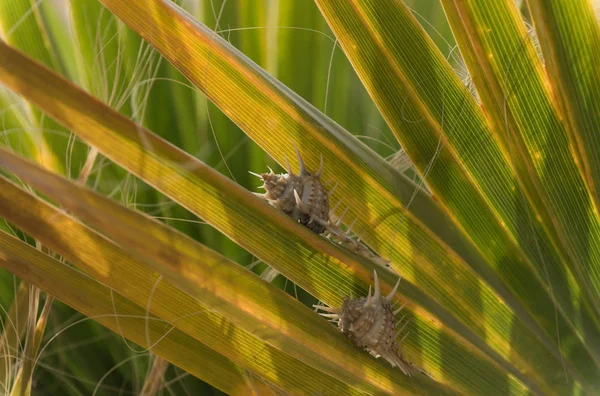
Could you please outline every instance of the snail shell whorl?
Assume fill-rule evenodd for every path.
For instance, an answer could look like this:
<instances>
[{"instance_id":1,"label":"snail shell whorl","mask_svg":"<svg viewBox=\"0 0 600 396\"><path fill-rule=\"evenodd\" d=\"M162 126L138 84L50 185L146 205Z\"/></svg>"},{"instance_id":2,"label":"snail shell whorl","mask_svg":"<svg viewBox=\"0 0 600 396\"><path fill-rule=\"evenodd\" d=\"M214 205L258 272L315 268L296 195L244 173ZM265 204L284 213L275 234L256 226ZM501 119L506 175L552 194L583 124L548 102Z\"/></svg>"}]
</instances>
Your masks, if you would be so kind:
<instances>
[{"instance_id":1,"label":"snail shell whorl","mask_svg":"<svg viewBox=\"0 0 600 396\"><path fill-rule=\"evenodd\" d=\"M373 353L375 351L377 357L382 354L378 352L391 348L394 339L395 327L395 322L391 304L379 301L375 301L367 305L367 299L363 297L358 299L346 299L340 310L340 325L341 331L345 333L360 346L366 348Z\"/></svg>"},{"instance_id":2,"label":"snail shell whorl","mask_svg":"<svg viewBox=\"0 0 600 396\"><path fill-rule=\"evenodd\" d=\"M296 190L303 203L305 203L308 210L302 212L300 205L296 205L297 215L301 224L305 225L315 233L320 234L324 232L326 228L320 222L312 221L310 219L320 219L326 222L329 217L329 201L327 193L319 178L310 174L301 178L301 191Z\"/></svg>"},{"instance_id":3,"label":"snail shell whorl","mask_svg":"<svg viewBox=\"0 0 600 396\"><path fill-rule=\"evenodd\" d=\"M395 316L403 307L394 311L391 303L399 285L400 279L388 297L382 296L376 271L374 271L375 286L373 296L370 288L368 297L352 298L345 298L341 307L335 309L321 306L314 307L331 313L322 315L337 321L338 328L359 346L363 348L376 358L381 357L387 361L394 367L398 367L407 375L411 375L420 370L407 361L399 349L401 341L398 341L398 337L402 332L407 321L400 326L402 321L397 321Z\"/></svg>"},{"instance_id":4,"label":"snail shell whorl","mask_svg":"<svg viewBox=\"0 0 600 396\"><path fill-rule=\"evenodd\" d=\"M330 209L328 195L320 179L322 168L322 158L320 170L313 173L307 171L298 150L296 149L297 155L300 166L300 173L296 176L288 165L288 174L263 173L260 176L264 183L263 187L266 191L264 198L274 207L288 215L318 234L323 233L327 228L323 225L328 222Z\"/></svg>"}]
</instances>

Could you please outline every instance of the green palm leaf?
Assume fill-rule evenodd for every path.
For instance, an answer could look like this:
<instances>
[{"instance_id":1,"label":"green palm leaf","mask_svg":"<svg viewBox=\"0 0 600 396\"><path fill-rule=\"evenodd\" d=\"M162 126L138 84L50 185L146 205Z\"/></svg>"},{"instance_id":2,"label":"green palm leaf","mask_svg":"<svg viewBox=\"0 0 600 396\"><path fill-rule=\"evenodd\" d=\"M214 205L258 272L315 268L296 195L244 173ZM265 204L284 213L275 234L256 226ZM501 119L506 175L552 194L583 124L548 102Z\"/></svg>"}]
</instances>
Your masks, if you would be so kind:
<instances>
[{"instance_id":1,"label":"green palm leaf","mask_svg":"<svg viewBox=\"0 0 600 396\"><path fill-rule=\"evenodd\" d=\"M598 105L597 90L600 81L594 65L600 58L599 46L600 30L596 17L590 3L586 1L554 2L529 1L530 6L533 12L534 22L539 33L539 39L551 85L555 91L553 97L570 134L574 157L582 170L584 178L597 207L598 204L598 156L593 148L596 142L594 131L598 114L596 110Z\"/></svg>"},{"instance_id":2,"label":"green palm leaf","mask_svg":"<svg viewBox=\"0 0 600 396\"><path fill-rule=\"evenodd\" d=\"M341 304L343 295L366 293L366 285L358 289L354 285L357 275L367 280L375 265L342 250L295 224L284 216L201 163L175 149L76 89L47 73L40 81L31 80L34 86L46 87L36 90L38 94L52 96L52 101L40 100L40 102L56 108L44 107L46 111L56 116L87 139L94 139L93 144L98 148L119 146L123 151L112 150L110 155L134 172L174 197L195 213L211 223L323 301L334 306ZM499 382L505 375L486 357L472 349L471 343L477 342L488 350L466 327L449 316L447 312L407 283L401 291L411 301L416 299L423 308L414 310L415 327L424 334L437 335L448 349L456 351L454 358L478 368L484 368L495 374ZM6 71L28 73L28 67L40 68L5 47L18 67L12 67L6 62ZM439 363L431 360L438 357L424 355L424 368L440 370ZM432 326L431 318L444 321L450 328L440 333L439 324ZM390 290L395 281L390 280L391 275L384 272L380 276ZM469 381L467 385L476 388L486 385ZM41 77L41 69L30 75ZM61 194L55 199L67 198L69 194ZM345 263L341 268L335 263ZM34 179L26 178L29 182L34 183ZM10 167L14 171L18 171L17 167ZM250 228L253 232L243 232Z\"/></svg>"},{"instance_id":3,"label":"green palm leaf","mask_svg":"<svg viewBox=\"0 0 600 396\"><path fill-rule=\"evenodd\" d=\"M208 308L223 315L256 337L323 371L339 377L359 388L362 382L356 383L351 374L384 390L404 389L405 385L394 379L390 385L374 373L382 369L370 366L371 359L362 359L355 349L350 347L340 334L315 314L276 288L260 280L244 269L212 251L156 222L131 212L74 185L70 185L4 152L2 163L6 169L10 169L45 193L58 199L66 207L97 227L114 240L119 240L123 246L143 260L177 287L206 304ZM51 224L28 224L26 218L14 212L3 212L4 217L30 232L37 235L49 245L66 256L72 255L64 245L41 234L36 229L51 230ZM129 274L113 275L123 279L140 278L140 269L133 269ZM24 203L25 199L14 197L6 198L18 201L35 210L34 203ZM146 300L148 296L138 293L142 299L138 304ZM53 180L48 185L41 184L42 180ZM118 260L107 257L105 261L113 263ZM73 230L74 235L83 234L82 230ZM69 202L61 200L61 196L71 198ZM388 369L387 378L395 372ZM338 368L330 367L337 360ZM44 216L56 219L56 214ZM4 190L11 190L6 184ZM83 206L78 204L82 202L88 202ZM246 296L241 301L239 295ZM371 391L376 388L366 388Z\"/></svg>"},{"instance_id":4,"label":"green palm leaf","mask_svg":"<svg viewBox=\"0 0 600 396\"><path fill-rule=\"evenodd\" d=\"M582 304L579 297L581 293L570 272L565 272L565 265L551 238L535 219L540 218L537 202L529 203L520 190L518 175L513 174L510 152L502 149L501 131L495 135L471 94L458 79L447 62L423 33L405 7L394 1L363 2L359 5L349 2L319 1L325 16L341 38L342 45L394 131L423 174L427 175L428 185L474 240L497 274L489 274L489 266L474 269L499 292L534 332L540 332L533 320L520 305L525 304L527 309L542 324L546 342L569 347L563 353L570 355L580 370L589 370L589 379L593 382L598 370L598 348L593 346L597 336L589 336L589 328L598 328L591 310L594 304L588 300ZM555 361L554 369L547 368L554 386L560 386L561 361ZM553 306L555 297L562 317L547 308ZM419 73L430 76L423 81L414 77ZM399 112L397 98L406 98ZM578 347L572 343L573 337L581 339ZM523 350L528 360L532 354ZM515 296L507 294L511 288Z\"/></svg>"},{"instance_id":5,"label":"green palm leaf","mask_svg":"<svg viewBox=\"0 0 600 396\"><path fill-rule=\"evenodd\" d=\"M39 108L32 112L16 112L16 122L27 128L41 110L119 166L153 187L139 197L147 202L164 202L164 195L223 234L186 225L177 228L245 263L250 253L325 304L339 307L345 295L366 295L375 268L385 291L390 291L398 275L305 229L214 169L136 123L145 121L170 141L193 153L217 147L220 155L208 160L245 187L253 186L245 170L262 171L272 159L283 166L297 145L309 169L316 169L322 155L324 180L337 186L331 200L344 223L404 278L397 301L406 301L410 335L404 341L408 358L432 376L411 378L360 351L321 318L301 304L269 285L235 263L186 235L103 197L121 190L100 187L101 195L31 164L10 151L0 149L0 167L48 198L34 197L6 179L2 180L0 216L120 294L120 303L141 315L154 290L149 312L170 323L182 310L211 309L207 333L198 330L198 318L185 319L175 325L175 340L156 353L228 393L254 392L242 370L290 393L337 393L592 394L600 390L600 279L594 122L598 107L595 68L600 27L587 0L569 2L528 0L537 39L512 1L442 1L447 18L477 93L465 86L441 51L443 38L429 37L413 10L398 0L319 0L309 6L278 5L264 15L241 1L235 8L185 4L196 17L212 13L212 31L170 0L72 1L77 68L65 66L66 47L59 43L57 17L47 8L34 9L38 19L25 19L24 34L8 42L75 80L119 113L7 44L0 42L0 84ZM98 285L65 267L53 269L54 259L3 233L0 265L89 316L104 310L111 301ZM340 108L351 106L355 72L419 175L416 182L397 169L376 152L256 64L251 58L318 106L353 129L366 127L365 120ZM221 38L223 16L261 25L238 38ZM325 32L320 36L287 36L278 24L311 16L307 25ZM304 71L318 64L323 67L340 55L338 43L348 60L323 81ZM4 30L27 12L26 1L12 0L0 17ZM205 96L182 85L161 83L144 97L136 94L137 87L150 87L158 73L195 85ZM155 59L136 32L172 64L147 62L142 70L126 60ZM290 47L311 42L314 57L290 62ZM67 289L72 283L96 298L78 302L73 292L42 281L42 274ZM196 360L175 356L186 343L203 355ZM337 97L320 94L332 82L347 81ZM94 263L93 256L109 254L120 268ZM121 334L143 345L133 321ZM86 226L43 201L49 198L84 222ZM217 371L198 372L212 358L222 362ZM111 176L126 182L130 175L111 165ZM204 145L197 140L197 124L214 128L202 133ZM337 39L328 42L325 21ZM40 158L36 146L24 155ZM232 120L253 142L247 144ZM90 19L97 22L98 32L88 29ZM170 123L178 126L173 134L164 131ZM232 121L214 111L207 98ZM112 317L100 323L115 329ZM136 277L141 281L133 287L125 281ZM239 153L228 160L221 150ZM70 163L52 169L78 169ZM16 100L7 92L3 101ZM59 159L66 154L58 144Z\"/></svg>"},{"instance_id":6,"label":"green palm leaf","mask_svg":"<svg viewBox=\"0 0 600 396\"><path fill-rule=\"evenodd\" d=\"M146 319L145 309L116 294L112 294L111 290L78 271L55 260L13 237L0 232L0 263L24 279L35 283L47 292L68 303L91 318L116 331L122 332L125 336L142 345L147 342L146 336L153 340L162 340L152 347L158 353L163 354L175 364L179 365L200 378L206 378L216 387L231 394L244 394L246 390L243 370L235 366L229 360L177 329L171 329L169 323L155 318ZM191 349L198 353L192 354L186 353ZM168 330L169 336L161 339ZM115 307L119 308L115 316Z\"/></svg>"}]
</instances>

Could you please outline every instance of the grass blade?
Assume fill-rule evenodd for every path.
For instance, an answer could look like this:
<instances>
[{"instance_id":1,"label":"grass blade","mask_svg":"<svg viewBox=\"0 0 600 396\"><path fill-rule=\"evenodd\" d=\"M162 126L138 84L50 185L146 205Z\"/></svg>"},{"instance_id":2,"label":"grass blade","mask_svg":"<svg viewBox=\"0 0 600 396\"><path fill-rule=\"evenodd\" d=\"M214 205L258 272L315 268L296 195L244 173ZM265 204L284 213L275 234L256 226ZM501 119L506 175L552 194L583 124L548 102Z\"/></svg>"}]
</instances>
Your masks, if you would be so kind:
<instances>
[{"instance_id":1,"label":"grass blade","mask_svg":"<svg viewBox=\"0 0 600 396\"><path fill-rule=\"evenodd\" d=\"M38 5L28 0L7 0L0 3L0 39L28 53L38 61L51 68L58 69L58 62L46 38L45 30ZM0 95L10 105L5 108L10 112L15 113L20 125L16 126L16 135L27 135L34 143L34 159L54 170L62 170L63 166L59 159L62 154L60 148L52 145L50 136L45 133L45 128L58 129L58 125L52 120L43 119L40 112L33 109L18 99L14 99L10 96L0 91ZM22 147L20 142L11 147ZM17 138L19 140L28 138Z\"/></svg>"},{"instance_id":2,"label":"grass blade","mask_svg":"<svg viewBox=\"0 0 600 396\"><path fill-rule=\"evenodd\" d=\"M156 395L162 386L163 378L166 371L169 363L164 359L158 356L154 356L151 369L146 378L144 385L140 394L142 396L152 396Z\"/></svg>"},{"instance_id":3,"label":"grass blade","mask_svg":"<svg viewBox=\"0 0 600 396\"><path fill-rule=\"evenodd\" d=\"M37 316L37 309L33 310L30 306L29 312L36 312L29 317L31 326L28 330L28 336L26 340L22 366L16 376L15 382L13 386L10 394L16 396L27 395L31 395L31 391L33 383L34 363L38 358L38 355L50 313L53 301L53 297L47 296L43 308L38 318ZM30 285L30 295L34 295L35 300L39 300L40 294L39 289Z\"/></svg>"},{"instance_id":4,"label":"grass blade","mask_svg":"<svg viewBox=\"0 0 600 396\"><path fill-rule=\"evenodd\" d=\"M15 367L15 363L21 352L21 339L25 332L27 319L29 316L29 287L25 282L21 282L13 298L13 302L4 320L0 327L2 331L0 339L0 391L4 394L8 394L12 386L16 371Z\"/></svg>"}]
</instances>

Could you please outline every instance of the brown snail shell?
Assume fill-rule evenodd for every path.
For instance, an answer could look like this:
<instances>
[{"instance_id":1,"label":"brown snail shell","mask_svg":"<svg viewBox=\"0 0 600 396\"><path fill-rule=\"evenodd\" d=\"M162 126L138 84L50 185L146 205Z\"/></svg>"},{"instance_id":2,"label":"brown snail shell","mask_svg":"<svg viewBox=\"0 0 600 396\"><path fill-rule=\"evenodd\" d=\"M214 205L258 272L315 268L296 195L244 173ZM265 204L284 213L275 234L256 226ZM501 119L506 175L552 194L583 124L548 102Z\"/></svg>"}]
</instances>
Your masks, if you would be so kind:
<instances>
[{"instance_id":1,"label":"brown snail shell","mask_svg":"<svg viewBox=\"0 0 600 396\"><path fill-rule=\"evenodd\" d=\"M374 270L374 294L370 287L368 297L352 298L345 298L341 307L334 308L318 305L313 306L318 309L327 312L320 314L337 323L339 329L359 346L363 348L376 358L382 357L394 367L399 367L403 373L410 376L418 372L424 372L416 367L406 359L400 349L400 345L408 334L403 335L401 339L397 339L402 333L408 322L404 317L398 321L394 318L404 307L404 305L394 310L392 306L392 301L400 283L399 279L389 296L382 296L377 274Z\"/></svg>"},{"instance_id":2,"label":"brown snail shell","mask_svg":"<svg viewBox=\"0 0 600 396\"><path fill-rule=\"evenodd\" d=\"M294 146L300 169L299 174L294 174L287 160L287 174L277 174L270 169L269 173L258 174L251 172L250 173L260 178L263 182L264 194L255 194L269 202L267 203L291 217L317 234L327 233L328 237L348 249L381 265L389 268L389 262L375 255L359 240L352 239L350 233L352 226L345 232L340 228L341 218L335 223L330 220L330 208L329 197L335 188L328 192L321 181L321 176L323 168L323 157L321 156L320 166L316 172L312 173L307 170L298 148Z\"/></svg>"},{"instance_id":3,"label":"brown snail shell","mask_svg":"<svg viewBox=\"0 0 600 396\"><path fill-rule=\"evenodd\" d=\"M300 167L299 175L294 174L288 162L287 166L288 174L276 174L272 171L258 175L263 181L266 193L258 195L265 199L273 206L301 223L319 235L325 231L329 216L329 200L328 195L320 179L323 167L323 158L321 157L320 167L316 172L312 173L307 170L298 149L294 147Z\"/></svg>"}]
</instances>

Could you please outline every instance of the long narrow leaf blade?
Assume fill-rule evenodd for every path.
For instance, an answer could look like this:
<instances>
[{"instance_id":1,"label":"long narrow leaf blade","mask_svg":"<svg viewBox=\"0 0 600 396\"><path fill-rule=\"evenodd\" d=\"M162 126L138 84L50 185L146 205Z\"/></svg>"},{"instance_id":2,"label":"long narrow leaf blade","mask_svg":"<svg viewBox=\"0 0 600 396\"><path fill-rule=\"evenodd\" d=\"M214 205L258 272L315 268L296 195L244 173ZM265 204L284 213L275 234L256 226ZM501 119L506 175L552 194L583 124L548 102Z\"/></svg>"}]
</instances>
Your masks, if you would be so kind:
<instances>
[{"instance_id":1,"label":"long narrow leaf blade","mask_svg":"<svg viewBox=\"0 0 600 396\"><path fill-rule=\"evenodd\" d=\"M577 154L582 163L588 185L598 206L598 200L600 177L600 156L597 149L600 142L596 129L600 122L600 74L597 69L600 58L600 28L596 14L589 0L558 1L554 0L527 0L529 5L544 58L546 68L553 87L553 95L571 130L572 137Z\"/></svg>"},{"instance_id":2,"label":"long narrow leaf blade","mask_svg":"<svg viewBox=\"0 0 600 396\"><path fill-rule=\"evenodd\" d=\"M302 364L261 342L247 332L241 330L234 324L216 313L209 307L199 304L197 300L175 288L171 283L132 259L131 256L86 227L47 205L26 194L8 186L6 194L15 194L36 213L37 217L26 219L8 215L29 230L41 226L49 231L40 236L51 246L71 257L84 270L140 306L146 306L150 311L196 339L221 353L276 385L286 389L307 390L317 393L322 392L326 389L335 389L342 393L355 393L357 392L311 368ZM213 290L218 288L216 276L203 284L206 289ZM243 278L231 277L232 284L240 286L237 290L243 289ZM216 265L225 267L227 260L221 257ZM59 223L61 231L60 237L52 231ZM203 252L204 262L208 261L211 252ZM135 279L135 287L131 283L131 279Z\"/></svg>"},{"instance_id":3,"label":"long narrow leaf blade","mask_svg":"<svg viewBox=\"0 0 600 396\"><path fill-rule=\"evenodd\" d=\"M574 139L569 133L560 114L545 71L518 10L514 2L492 2L490 6L474 1L443 0L444 7L460 47L464 49L466 62L491 122L496 139L501 142L514 165L525 194L536 206L538 217L531 217L545 228L563 257L565 264L582 289L580 293L585 308L594 310L597 317L600 313L600 216L586 179L582 162L577 158ZM567 290L576 295L574 288L559 288L555 291ZM595 334L593 338L596 343L599 338ZM486 26L485 30L476 27Z\"/></svg>"},{"instance_id":4,"label":"long narrow leaf blade","mask_svg":"<svg viewBox=\"0 0 600 396\"><path fill-rule=\"evenodd\" d=\"M336 389L341 393L353 392L341 384L260 341L228 320L175 287L168 281L135 260L125 251L65 214L0 178L3 188L2 199L19 203L35 216L20 216L18 212L26 214L15 205L10 209L5 207L2 214L24 229L40 238L53 249L60 252L87 273L141 307L148 307L152 313L174 325L190 336L279 387L286 389L306 389L317 393L329 388ZM200 262L206 263L213 257L216 267L232 265L228 260L199 245ZM210 295L212 290L219 289L218 279L212 273L201 288L208 289ZM228 283L241 286L238 290L244 289L244 277L253 275L248 273L230 277ZM162 254L167 254L169 249L164 249ZM326 325L320 320L319 326ZM146 345L153 343L148 339ZM244 301L238 303L243 306Z\"/></svg>"},{"instance_id":5,"label":"long narrow leaf blade","mask_svg":"<svg viewBox=\"0 0 600 396\"><path fill-rule=\"evenodd\" d=\"M235 394L246 394L246 387L241 370L225 358L178 330L171 328L170 324L163 321L150 318L146 320L146 311L117 294L111 293L110 289L78 271L48 256L4 232L0 232L0 266L7 269L26 281L35 283L41 289L116 332L121 332L124 336L141 345L146 344L146 334L153 340L160 340L152 348L154 352L225 392ZM114 313L114 307L118 307L118 313Z\"/></svg>"},{"instance_id":6,"label":"long narrow leaf blade","mask_svg":"<svg viewBox=\"0 0 600 396\"><path fill-rule=\"evenodd\" d=\"M581 291L571 272L565 270L567 262L544 227L532 220L538 218L537 202L529 202L521 192L520 181L514 173L510 159L496 138L485 116L469 92L402 2L390 0L357 1L317 0L319 5L347 54L396 135L419 169L436 196L467 232L487 259L490 268L474 268L503 297L519 316L546 345L555 344L550 349L555 357L564 352L576 370L587 375L589 383L594 383L600 360L597 347L600 333L589 299L581 305ZM562 358L556 358L551 366L541 370L551 388L564 385ZM555 305L555 300L559 307L558 312L547 308ZM538 355L538 362L548 362L542 355ZM574 337L580 339L576 345L570 343ZM595 329L590 337L589 328ZM537 362L530 367L539 367Z\"/></svg>"},{"instance_id":7,"label":"long narrow leaf blade","mask_svg":"<svg viewBox=\"0 0 600 396\"><path fill-rule=\"evenodd\" d=\"M7 393L11 389L13 380L13 375L16 371L15 363L17 360L21 351L21 339L25 331L27 319L29 315L29 287L26 282L21 282L13 297L13 302L2 322L0 328L2 331L0 335L0 388L3 393Z\"/></svg>"},{"instance_id":8,"label":"long narrow leaf blade","mask_svg":"<svg viewBox=\"0 0 600 396\"><path fill-rule=\"evenodd\" d=\"M33 3L27 0L5 0L0 3L0 39L23 51L27 52L36 60L53 69L58 69L58 62L47 41L44 26L40 14L39 3ZM59 170L63 168L59 156L63 154L60 147L53 146L49 135L45 133L45 128L58 128L54 120L44 120L39 112L34 110L26 104L16 100L10 107L7 106L6 111L15 113L20 121L20 128L15 131L17 136L22 136L23 141L28 137L35 142L36 160L52 169ZM0 97L5 96L1 91ZM8 95L5 100L10 101Z\"/></svg>"},{"instance_id":9,"label":"long narrow leaf blade","mask_svg":"<svg viewBox=\"0 0 600 396\"><path fill-rule=\"evenodd\" d=\"M566 342L561 343L570 347L564 353L578 357L579 367L595 367L586 344L581 342L584 332L580 329L573 331L570 319L572 309L557 322L555 312L543 308L554 305L553 296L549 294L540 274L545 274L540 267L536 274L520 255L518 244L507 237L508 243L488 244L489 239L497 239L505 233L502 224L490 213L482 220L473 209L474 202L486 211L486 203L475 189L467 199L453 199L453 202L463 202L462 214L482 232L470 234L477 236L481 249L489 255L491 263L502 263L504 275L510 272L503 267L511 267L513 275L512 281L531 303L527 308L536 310L535 317L543 318L546 335L528 313L481 261L477 254L464 248L463 241L448 237L446 224L429 220L424 208L430 206L428 198L416 191L414 201L409 196L417 187L406 185L391 198L386 196L385 203L379 201L386 192L385 177L389 171L379 161L352 142L343 131L268 76L205 27L196 24L169 2L157 0L150 2L151 11L146 11L147 2L132 1L125 3L109 0L102 0L105 5L148 40L202 90L255 140L281 162L282 151L291 150L279 139L292 138L300 142L317 163L317 153L323 153L326 164L348 159L339 150L349 146L356 154L348 163L351 169L358 159L366 159L366 163L357 163L366 172L356 179L342 163L334 172L340 179L340 190L352 207L360 208L366 196L371 206L352 214L357 216L359 233L377 251L383 254L390 251L393 265L398 258L407 269L402 273L459 315L463 321L476 328L482 325L472 314L479 300L497 301L496 292L518 313L517 318L501 303L488 308L495 313L489 315L490 324L481 333L492 331L507 340L512 330L506 327L506 322L513 322L523 336L520 341L530 349L540 343L536 353L512 359L514 364L526 372L544 362L546 377L562 385L564 381L556 379L564 370L557 346L552 346L556 326L565 342L574 333L581 340L574 346ZM470 263L494 287L495 293L481 284L464 262L444 263L450 256L438 245L426 244L416 247L414 241L427 238L412 221L413 208L419 218L416 222L422 221ZM514 179L502 185L496 185L494 193L501 191L512 208L514 200ZM452 194L470 192L459 183L447 183L448 175L446 168L440 168L439 180L449 186ZM377 187L373 194L357 194L356 186L371 187L364 181L373 176ZM521 237L518 215L519 207L510 212L514 234ZM400 220L384 213L393 213L409 201L413 205ZM507 357L515 357L514 350L505 348L509 343L496 343L493 347ZM448 286L448 277L460 278L467 285L458 291ZM362 223L366 212L376 206L377 214L367 226ZM485 161L502 154L484 152L479 158ZM556 279L568 278L558 263ZM409 243L411 254L407 255L405 236L415 234ZM334 143L339 152L331 158L327 151ZM417 252L427 261L436 265L428 265L414 258ZM157 34L150 27L161 26L163 34ZM574 313L588 321L587 312ZM483 116L476 112L478 122L484 123ZM319 150L308 140L317 139ZM316 121L322 126L315 131L312 126ZM532 248L531 254L539 254L539 249ZM469 137L465 141L469 146L474 139ZM552 259L552 250L543 252ZM504 162L505 171L510 172L510 166ZM465 179L457 170L453 175ZM526 286L533 283L540 285L535 288ZM383 208L391 203L397 208ZM395 183L403 181L396 175ZM352 181L344 186L345 179ZM460 115L464 110L458 105ZM475 169L482 164L473 164ZM472 292L481 288L479 293Z\"/></svg>"},{"instance_id":10,"label":"long narrow leaf blade","mask_svg":"<svg viewBox=\"0 0 600 396\"><path fill-rule=\"evenodd\" d=\"M223 203L226 199L235 207L244 206L246 211L266 213L268 206L257 205L252 198L214 175L202 164L168 146L138 127L104 108L101 113L96 112L97 103L46 74L36 82L49 87L54 85L62 87L43 99L50 91L46 89L29 91L28 97L43 106L45 110L85 136L87 140L96 139L93 144L97 146L103 145L105 152L115 158L146 179L154 172L153 183L161 189L166 190L194 212L207 219L249 249L279 269L287 276L324 301L336 306L341 302L340 291L347 291L351 281L349 273L328 265L329 257L334 257L353 267L365 282L373 266L367 270L362 264L316 236L296 225L284 217L276 223L286 229L276 234L269 232L272 222L265 223L264 215L249 218L248 213L227 212L227 217L235 216L235 222L223 218ZM423 348L410 348L416 354L422 354L423 365L429 372L446 372L448 383L456 383L474 389L488 388L489 380L484 383L475 378L464 378L459 369L458 361L480 360L471 348L468 354L455 349L451 356L457 363L440 365L439 349ZM412 294L417 290L404 289L405 296L412 300L416 299L431 312L443 317L443 321L459 334L469 334L468 341L494 358L505 369L521 376L483 342L429 299ZM303 253L297 246L307 247L307 241L319 247L316 251L310 249L301 255L305 260L315 262L315 267L311 266L312 278L309 282L303 274L307 270L288 255L278 253L273 246L294 246L294 253ZM7 67L4 82L23 92L23 81L14 77L14 73L30 73L23 62L18 68ZM200 203L197 189L198 185L206 185L207 180L213 185L210 191L203 191L205 200ZM157 154L169 162L182 164L169 172L164 166L164 161L155 161ZM421 331L439 333L424 321L417 325ZM271 249L265 250L255 243L261 234ZM336 288L324 279L345 279ZM448 256L438 249L439 260L444 261ZM13 59L24 60L5 48ZM268 212L270 218L279 218L279 213ZM425 318L425 312L416 310L417 317ZM208 206L207 198L212 197L215 206ZM433 338L423 337L424 342L428 343L439 336ZM452 338L443 337L444 342L453 343ZM31 76L41 76L39 68ZM366 292L365 283L360 286L362 293ZM321 249L327 251L329 256L322 256ZM384 279L389 288L393 282ZM490 301L496 304L497 298L493 297ZM445 234L451 239L457 239L450 234ZM496 321L503 318L490 316ZM68 104L65 108L56 103ZM246 232L242 231L245 224L248 228ZM346 285L343 290L338 287L342 284ZM191 172L188 164L194 164ZM336 271L335 276L331 276L331 271ZM199 175L206 181L200 182ZM224 195L218 190L229 192ZM113 130L121 131L114 135ZM105 140L108 131L110 138ZM256 227L258 223L266 226ZM169 179L167 173L174 177ZM481 362L472 366L480 366Z\"/></svg>"},{"instance_id":11,"label":"long narrow leaf blade","mask_svg":"<svg viewBox=\"0 0 600 396\"><path fill-rule=\"evenodd\" d=\"M250 272L181 234L177 233L150 219L130 211L73 184L35 168L23 161L4 153L0 157L0 164L13 171L50 196L70 196L69 202L58 200L68 208L102 230L147 262L176 285L214 310L255 336L314 367L337 377L359 388L365 385L356 382L351 373L386 391L399 390L411 385L421 386L425 389L432 385L427 379L406 383L401 373L388 367L380 360L378 367L386 367L384 378L371 374L378 370L372 359L352 346L341 334L315 313L277 288L261 280ZM32 233L37 229L44 229L41 224L31 225L14 210L7 209L0 212L10 220ZM66 255L65 248L53 241L51 246ZM25 205L26 198L7 197L6 201L18 201ZM17 192L4 182L3 190ZM27 206L34 207L35 203L29 197ZM94 214L91 218L84 213ZM47 242L47 237L39 236ZM369 386L365 391L373 391ZM50 183L41 183L43 179Z\"/></svg>"}]
</instances>

